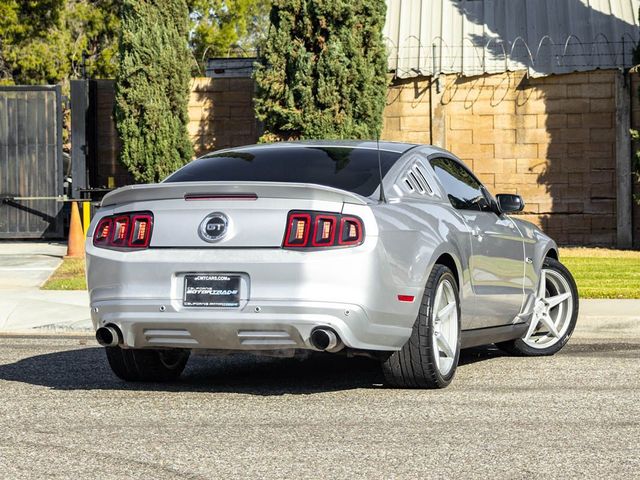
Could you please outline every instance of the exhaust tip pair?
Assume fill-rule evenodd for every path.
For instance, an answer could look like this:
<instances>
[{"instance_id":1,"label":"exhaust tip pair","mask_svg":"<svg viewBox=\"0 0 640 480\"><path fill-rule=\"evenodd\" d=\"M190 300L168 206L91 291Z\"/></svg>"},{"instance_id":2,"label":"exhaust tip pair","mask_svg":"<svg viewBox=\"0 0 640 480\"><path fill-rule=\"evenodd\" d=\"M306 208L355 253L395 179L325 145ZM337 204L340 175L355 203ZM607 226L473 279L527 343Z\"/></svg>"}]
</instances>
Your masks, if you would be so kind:
<instances>
[{"instance_id":1,"label":"exhaust tip pair","mask_svg":"<svg viewBox=\"0 0 640 480\"><path fill-rule=\"evenodd\" d=\"M316 349L321 351L336 352L342 349L344 345L335 331L328 328L316 328L311 332L310 339L311 345ZM108 347L114 347L120 345L123 341L123 337L122 333L118 327L114 325L109 325L98 328L95 335L97 341L101 346Z\"/></svg>"}]
</instances>

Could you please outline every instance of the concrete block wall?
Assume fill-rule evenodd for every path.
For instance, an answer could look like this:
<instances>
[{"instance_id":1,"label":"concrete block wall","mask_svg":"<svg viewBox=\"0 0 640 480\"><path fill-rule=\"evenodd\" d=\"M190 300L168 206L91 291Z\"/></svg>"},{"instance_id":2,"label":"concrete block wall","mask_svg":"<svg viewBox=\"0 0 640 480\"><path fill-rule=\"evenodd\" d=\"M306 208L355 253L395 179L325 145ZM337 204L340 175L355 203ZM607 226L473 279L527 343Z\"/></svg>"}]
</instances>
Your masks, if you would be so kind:
<instances>
[{"instance_id":1,"label":"concrete block wall","mask_svg":"<svg viewBox=\"0 0 640 480\"><path fill-rule=\"evenodd\" d=\"M430 117L431 119L429 80L399 80L391 83L387 92L387 102L384 112L382 137L387 140L404 141L418 143L431 143L430 134Z\"/></svg>"},{"instance_id":2,"label":"concrete block wall","mask_svg":"<svg viewBox=\"0 0 640 480\"><path fill-rule=\"evenodd\" d=\"M211 78L201 77L192 79L191 91L189 99L189 120L188 129L197 157L210 151L229 147L255 143L258 138L257 122L253 110L254 81L250 78Z\"/></svg>"},{"instance_id":3,"label":"concrete block wall","mask_svg":"<svg viewBox=\"0 0 640 480\"><path fill-rule=\"evenodd\" d=\"M431 143L451 150L466 162L493 193L518 193L524 197L526 204L524 217L540 226L562 244L614 245L616 240L616 191L614 71L596 71L529 79L522 71L476 77L441 76L439 90L426 78L393 82L389 90L385 112L383 138L389 140Z\"/></svg>"}]
</instances>

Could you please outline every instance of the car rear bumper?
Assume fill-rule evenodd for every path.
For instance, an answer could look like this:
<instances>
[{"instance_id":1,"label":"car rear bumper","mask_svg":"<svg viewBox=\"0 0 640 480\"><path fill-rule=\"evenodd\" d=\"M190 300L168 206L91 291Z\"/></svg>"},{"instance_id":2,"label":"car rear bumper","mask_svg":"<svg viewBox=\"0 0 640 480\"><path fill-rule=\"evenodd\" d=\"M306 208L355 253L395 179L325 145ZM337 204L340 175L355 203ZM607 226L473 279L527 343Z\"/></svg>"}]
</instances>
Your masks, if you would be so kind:
<instances>
[{"instance_id":1,"label":"car rear bumper","mask_svg":"<svg viewBox=\"0 0 640 480\"><path fill-rule=\"evenodd\" d=\"M365 350L397 350L404 344L411 332L422 293L418 286L397 286L389 271L384 254L372 240L361 247L327 251L301 252L278 249L151 249L134 252L122 252L100 249L87 244L88 279L92 320L96 328L112 324L122 330L124 347L139 348L174 347L196 349L264 350L297 349L313 349L308 338L315 327L328 327L334 330L347 347ZM183 303L184 279L185 273L238 273L244 278L239 308L184 307ZM398 302L397 294L415 295L414 303Z\"/></svg>"},{"instance_id":2,"label":"car rear bumper","mask_svg":"<svg viewBox=\"0 0 640 480\"><path fill-rule=\"evenodd\" d=\"M355 348L369 350L394 350L401 347L407 332L405 328L371 323L364 309L357 305L305 302L250 302L241 310L185 310L175 303L159 305L158 301L122 301L93 302L92 315L94 326L117 325L123 334L123 346L134 348L148 348L173 347L195 349L266 350L293 349L314 349L309 340L312 329L319 327L329 327L335 331L345 345Z\"/></svg>"}]
</instances>

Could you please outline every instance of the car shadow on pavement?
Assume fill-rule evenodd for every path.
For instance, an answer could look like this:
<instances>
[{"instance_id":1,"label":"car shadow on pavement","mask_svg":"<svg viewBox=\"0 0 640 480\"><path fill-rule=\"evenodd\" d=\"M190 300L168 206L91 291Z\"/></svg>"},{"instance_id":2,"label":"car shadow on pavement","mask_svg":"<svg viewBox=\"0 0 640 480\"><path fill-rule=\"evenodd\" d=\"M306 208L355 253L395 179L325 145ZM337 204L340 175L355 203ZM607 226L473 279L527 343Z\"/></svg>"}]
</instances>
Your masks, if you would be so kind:
<instances>
[{"instance_id":1,"label":"car shadow on pavement","mask_svg":"<svg viewBox=\"0 0 640 480\"><path fill-rule=\"evenodd\" d=\"M172 392L226 392L268 396L290 394L306 394L367 388L384 388L384 381L379 362L365 357L348 358L340 355L314 354L291 358L271 358L242 354L222 356L210 356L192 355L180 380L170 384L125 382L115 377L109 368L103 348L85 347L33 356L8 364L0 365L0 380L20 382L60 390L120 390ZM461 353L460 366L503 356L494 346L465 350Z\"/></svg>"}]
</instances>

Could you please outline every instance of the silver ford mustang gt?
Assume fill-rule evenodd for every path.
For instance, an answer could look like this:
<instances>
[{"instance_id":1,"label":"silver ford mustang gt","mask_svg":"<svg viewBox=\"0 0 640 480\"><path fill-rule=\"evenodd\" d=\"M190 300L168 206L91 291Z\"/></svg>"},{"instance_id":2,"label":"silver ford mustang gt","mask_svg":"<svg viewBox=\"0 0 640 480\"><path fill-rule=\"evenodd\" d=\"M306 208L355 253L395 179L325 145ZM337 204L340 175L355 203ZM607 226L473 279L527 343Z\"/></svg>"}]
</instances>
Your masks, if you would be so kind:
<instances>
[{"instance_id":1,"label":"silver ford mustang gt","mask_svg":"<svg viewBox=\"0 0 640 480\"><path fill-rule=\"evenodd\" d=\"M187 164L159 184L126 186L106 195L92 223L87 241L87 273L92 316L98 342L105 347L109 364L117 376L128 381L167 381L179 377L192 350L218 354L240 352L287 356L303 350L378 357L389 385L401 387L445 387L453 379L461 349L491 343L512 354L532 356L549 355L561 350L574 330L578 312L578 295L572 275L558 260L558 246L535 226L506 214L523 210L523 199L510 193L493 196L457 157L439 148L413 144L339 141L292 143L240 147L212 153Z\"/></svg>"}]
</instances>

